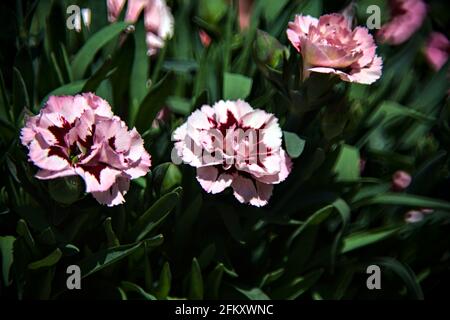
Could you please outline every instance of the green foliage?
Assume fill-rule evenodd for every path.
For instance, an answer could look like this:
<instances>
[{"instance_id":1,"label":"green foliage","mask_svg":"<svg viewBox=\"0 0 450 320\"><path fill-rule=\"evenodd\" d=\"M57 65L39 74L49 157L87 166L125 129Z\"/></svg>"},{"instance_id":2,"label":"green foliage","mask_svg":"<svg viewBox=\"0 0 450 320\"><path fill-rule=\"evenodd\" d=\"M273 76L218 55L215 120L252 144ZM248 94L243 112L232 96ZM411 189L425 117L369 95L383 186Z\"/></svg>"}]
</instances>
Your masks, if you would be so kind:
<instances>
[{"instance_id":1,"label":"green foliage","mask_svg":"<svg viewBox=\"0 0 450 320\"><path fill-rule=\"evenodd\" d=\"M450 215L450 119L448 63L436 73L423 60L423 46L432 26L443 28L442 15L448 11L448 4L438 11L433 1L425 24L411 39L399 46L378 45L377 51L383 58L383 77L371 86L343 82L329 75L317 74L302 82L302 58L286 39L285 30L296 13L316 15L343 10L346 1L284 1L256 0L249 28L240 31L236 8L228 1L168 1L175 18L175 35L156 56L148 57L142 16L133 29L123 21L108 25L106 1L72 1L92 9L93 25L78 32L65 28L67 1L22 1L22 6L0 4L2 30L0 64L0 240L1 271L0 297L20 299L74 299L80 294L66 288L67 265L76 264L82 269L82 298L131 299L376 299L380 298L419 299L437 297L446 284L437 284L449 271ZM85 190L82 180L68 178L49 181L35 179L37 169L28 161L26 149L20 144L20 130L27 115L38 113L50 95L70 95L91 91L107 100L130 128L137 127L152 158L151 173L132 182L124 204L111 208L99 205ZM238 203L229 189L220 194L206 194L200 187L193 167L171 163L172 133L192 111L222 99L241 99L276 116L283 131L283 147L294 163L289 178L275 186L268 206L258 208ZM380 4L383 22L389 19L387 0L357 1L355 23L364 25L368 4ZM383 290L377 292L366 289L366 267L376 263L382 268ZM410 173L413 181L404 191L392 189L392 174L399 169ZM404 217L409 210L434 209L418 223L406 223ZM199 30L211 37L209 46L201 44ZM169 115L159 120L162 109Z\"/></svg>"}]
</instances>

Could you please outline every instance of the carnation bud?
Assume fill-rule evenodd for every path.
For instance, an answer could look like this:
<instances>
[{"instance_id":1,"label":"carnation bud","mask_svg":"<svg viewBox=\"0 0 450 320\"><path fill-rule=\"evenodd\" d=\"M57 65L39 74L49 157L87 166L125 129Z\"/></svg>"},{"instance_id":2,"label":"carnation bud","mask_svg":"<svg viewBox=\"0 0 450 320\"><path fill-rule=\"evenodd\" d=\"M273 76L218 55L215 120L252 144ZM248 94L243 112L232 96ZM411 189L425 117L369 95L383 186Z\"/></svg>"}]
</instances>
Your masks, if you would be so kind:
<instances>
[{"instance_id":1,"label":"carnation bud","mask_svg":"<svg viewBox=\"0 0 450 320\"><path fill-rule=\"evenodd\" d=\"M405 222L410 223L414 223L422 221L424 216L423 217L423 212L415 210L409 210L405 215Z\"/></svg>"},{"instance_id":2,"label":"carnation bud","mask_svg":"<svg viewBox=\"0 0 450 320\"><path fill-rule=\"evenodd\" d=\"M277 68L282 62L285 55L287 56L289 53L288 49L280 43L277 39L273 37L269 34L263 31L258 30L256 38L253 45L254 56L259 63L268 66L272 68Z\"/></svg>"},{"instance_id":3,"label":"carnation bud","mask_svg":"<svg viewBox=\"0 0 450 320\"><path fill-rule=\"evenodd\" d=\"M407 172L399 170L394 173L392 177L392 189L395 191L402 191L407 188L410 184L412 179L410 175Z\"/></svg>"}]
</instances>

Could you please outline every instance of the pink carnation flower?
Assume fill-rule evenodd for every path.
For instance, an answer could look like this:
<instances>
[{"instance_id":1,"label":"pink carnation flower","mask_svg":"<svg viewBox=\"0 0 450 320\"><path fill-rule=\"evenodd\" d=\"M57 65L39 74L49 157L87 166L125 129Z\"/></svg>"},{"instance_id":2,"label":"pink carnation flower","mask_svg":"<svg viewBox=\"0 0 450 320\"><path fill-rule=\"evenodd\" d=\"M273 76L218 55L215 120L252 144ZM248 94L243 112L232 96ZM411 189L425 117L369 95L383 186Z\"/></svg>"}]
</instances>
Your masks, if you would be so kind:
<instances>
[{"instance_id":1,"label":"pink carnation flower","mask_svg":"<svg viewBox=\"0 0 450 320\"><path fill-rule=\"evenodd\" d=\"M282 133L278 123L278 119L273 115L262 110L254 109L246 102L238 100L236 101L220 101L211 106L205 105L191 114L185 123L174 131L173 138L177 156L186 163L197 168L197 179L206 192L215 194L221 192L229 186L233 189L235 197L242 203L249 203L255 206L265 206L272 194L273 184L277 184L286 179L290 172L292 164L290 159L281 146Z\"/></svg>"},{"instance_id":2,"label":"pink carnation flower","mask_svg":"<svg viewBox=\"0 0 450 320\"><path fill-rule=\"evenodd\" d=\"M389 22L383 25L377 33L377 38L381 41L393 45L397 45L401 44L410 38L421 26L426 16L427 11L426 4L421 0L389 0L392 18Z\"/></svg>"},{"instance_id":3,"label":"pink carnation flower","mask_svg":"<svg viewBox=\"0 0 450 320\"><path fill-rule=\"evenodd\" d=\"M436 72L437 71L442 68L442 67L446 62L448 58L450 51L450 42L444 34L437 32L432 32L427 42L425 50L425 56L427 60Z\"/></svg>"},{"instance_id":4,"label":"pink carnation flower","mask_svg":"<svg viewBox=\"0 0 450 320\"><path fill-rule=\"evenodd\" d=\"M294 22L290 22L287 32L287 36L294 47L301 53L303 58L304 78L308 77L310 72L331 73L338 75L342 80L352 82L367 84L371 84L381 77L382 71L382 59L376 55L376 45L372 36L365 27L357 27L352 31L350 21L341 14L336 14L323 15L318 19L310 16L296 15Z\"/></svg>"},{"instance_id":5,"label":"pink carnation flower","mask_svg":"<svg viewBox=\"0 0 450 320\"><path fill-rule=\"evenodd\" d=\"M143 176L148 172L151 163L149 154L145 151L142 138L135 129L129 131L125 123L112 113L111 108L106 101L89 93L75 96L51 96L38 115L29 118L21 132L21 143L29 148L29 159L40 169L35 176L40 179L51 179L68 176L78 175L84 180L86 187L86 192L90 193L102 204L113 206L124 202L124 196L128 190L130 180Z\"/></svg>"},{"instance_id":6,"label":"pink carnation flower","mask_svg":"<svg viewBox=\"0 0 450 320\"><path fill-rule=\"evenodd\" d=\"M125 17L125 21L132 23L135 23L138 19L142 11L144 11L144 19L145 27L147 32L146 37L146 41L148 49L148 55L153 55L157 53L159 49L164 47L165 40L169 39L173 36L174 28L174 19L169 8L164 0L128 0L127 9ZM110 22L115 22L120 14L124 6L125 0L107 0L108 14L108 18Z\"/></svg>"},{"instance_id":7,"label":"pink carnation flower","mask_svg":"<svg viewBox=\"0 0 450 320\"><path fill-rule=\"evenodd\" d=\"M410 184L412 180L410 174L404 171L399 170L394 173L392 177L392 189L395 191L402 191L407 188Z\"/></svg>"}]
</instances>

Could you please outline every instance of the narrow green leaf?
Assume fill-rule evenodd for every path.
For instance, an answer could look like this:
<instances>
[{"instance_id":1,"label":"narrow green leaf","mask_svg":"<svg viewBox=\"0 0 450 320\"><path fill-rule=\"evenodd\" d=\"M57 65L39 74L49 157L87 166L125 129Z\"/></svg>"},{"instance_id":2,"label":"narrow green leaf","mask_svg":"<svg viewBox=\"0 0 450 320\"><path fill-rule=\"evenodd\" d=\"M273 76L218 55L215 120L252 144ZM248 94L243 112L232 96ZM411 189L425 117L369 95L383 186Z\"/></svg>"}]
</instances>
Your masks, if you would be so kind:
<instances>
[{"instance_id":1,"label":"narrow green leaf","mask_svg":"<svg viewBox=\"0 0 450 320\"><path fill-rule=\"evenodd\" d=\"M305 140L301 139L297 134L285 131L283 131L283 134L286 147L286 150L288 154L291 158L295 158L299 157L302 153L304 149L305 145Z\"/></svg>"},{"instance_id":2,"label":"narrow green leaf","mask_svg":"<svg viewBox=\"0 0 450 320\"><path fill-rule=\"evenodd\" d=\"M116 37L127 28L129 24L125 22L118 22L107 26L102 29L89 38L88 40L75 56L72 62L72 68L73 78L77 80L81 79L84 75L86 73L87 69L92 62L97 52L105 45L110 41Z\"/></svg>"},{"instance_id":3,"label":"narrow green leaf","mask_svg":"<svg viewBox=\"0 0 450 320\"><path fill-rule=\"evenodd\" d=\"M268 285L273 282L280 278L283 274L285 270L284 268L280 268L276 270L269 273L264 276L259 286L261 288L265 286L266 285Z\"/></svg>"},{"instance_id":4,"label":"narrow green leaf","mask_svg":"<svg viewBox=\"0 0 450 320\"><path fill-rule=\"evenodd\" d=\"M160 224L169 214L172 210L178 203L180 199L182 188L180 187L171 192L166 194L159 199L141 216L140 216L132 230L131 234L135 237L136 241L140 241L150 232Z\"/></svg>"},{"instance_id":5,"label":"narrow green leaf","mask_svg":"<svg viewBox=\"0 0 450 320\"><path fill-rule=\"evenodd\" d=\"M139 107L138 113L137 113L135 125L138 131L143 132L150 128L152 122L155 118L160 109L165 105L167 99L171 93L174 87L173 83L174 79L173 74L167 73L161 81L154 85L143 100Z\"/></svg>"},{"instance_id":6,"label":"narrow green leaf","mask_svg":"<svg viewBox=\"0 0 450 320\"><path fill-rule=\"evenodd\" d=\"M239 74L227 73L227 71L224 75L223 84L223 98L226 100L246 99L249 95L251 91L252 85L252 79Z\"/></svg>"},{"instance_id":7,"label":"narrow green leaf","mask_svg":"<svg viewBox=\"0 0 450 320\"><path fill-rule=\"evenodd\" d=\"M130 81L130 89L131 105L129 117L131 123L134 123L140 105L148 92L147 82L149 78L149 74L150 59L147 55L147 47L145 39L145 27L143 22L139 22L135 25L136 29L133 35L135 38L135 48L133 64Z\"/></svg>"},{"instance_id":8,"label":"narrow green leaf","mask_svg":"<svg viewBox=\"0 0 450 320\"><path fill-rule=\"evenodd\" d=\"M50 96L70 95L74 95L79 93L82 92L83 88L86 84L86 80L80 80L62 86L54 90L47 95L42 101L41 105L44 105L47 101Z\"/></svg>"},{"instance_id":9,"label":"narrow green leaf","mask_svg":"<svg viewBox=\"0 0 450 320\"><path fill-rule=\"evenodd\" d=\"M143 246L144 242L139 242L137 243L124 245L116 247L104 249L97 252L89 256L76 264L80 266L80 267L83 278L88 276L113 264L123 259L131 254ZM146 240L147 245L159 245L161 240L162 236L158 236L153 238L155 242L149 242L153 239Z\"/></svg>"},{"instance_id":10,"label":"narrow green leaf","mask_svg":"<svg viewBox=\"0 0 450 320\"><path fill-rule=\"evenodd\" d=\"M290 283L281 287L274 289L270 296L274 299L281 299L294 300L300 296L308 290L318 281L322 274L324 270L317 270L309 273L306 276L293 279Z\"/></svg>"},{"instance_id":11,"label":"narrow green leaf","mask_svg":"<svg viewBox=\"0 0 450 320\"><path fill-rule=\"evenodd\" d=\"M203 280L200 267L196 258L195 257L192 261L191 270L189 279L189 286L188 295L189 299L194 300L202 300L203 298L204 293Z\"/></svg>"},{"instance_id":12,"label":"narrow green leaf","mask_svg":"<svg viewBox=\"0 0 450 320\"><path fill-rule=\"evenodd\" d=\"M157 300L156 297L146 292L144 289L137 285L131 282L126 281L122 281L121 284L121 288L126 292L134 292L138 294L145 300Z\"/></svg>"},{"instance_id":13,"label":"narrow green leaf","mask_svg":"<svg viewBox=\"0 0 450 320\"><path fill-rule=\"evenodd\" d=\"M34 270L42 268L47 268L53 266L61 259L62 255L62 251L58 248L54 250L54 251L44 258L40 260L30 263L28 266L29 269Z\"/></svg>"},{"instance_id":14,"label":"narrow green leaf","mask_svg":"<svg viewBox=\"0 0 450 320\"><path fill-rule=\"evenodd\" d=\"M105 232L107 237L108 247L116 247L120 245L120 243L112 227L112 221L111 217L107 217L105 220L103 225L104 225Z\"/></svg>"},{"instance_id":15,"label":"narrow green leaf","mask_svg":"<svg viewBox=\"0 0 450 320\"><path fill-rule=\"evenodd\" d=\"M2 270L3 280L2 280L5 285L8 286L11 284L10 276L10 272L13 261L13 249L14 243L16 239L12 236L0 236L0 252L2 264Z\"/></svg>"},{"instance_id":16,"label":"narrow green leaf","mask_svg":"<svg viewBox=\"0 0 450 320\"><path fill-rule=\"evenodd\" d=\"M359 151L357 148L347 145L342 145L340 150L335 165L334 163L333 171L336 176L336 181L345 182L350 182L357 181L360 176L360 158Z\"/></svg>"},{"instance_id":17,"label":"narrow green leaf","mask_svg":"<svg viewBox=\"0 0 450 320\"><path fill-rule=\"evenodd\" d=\"M224 271L224 265L220 262L208 276L206 289L208 290L208 297L212 298L213 299L218 299L219 297L219 292L222 281L222 279Z\"/></svg>"},{"instance_id":18,"label":"narrow green leaf","mask_svg":"<svg viewBox=\"0 0 450 320\"><path fill-rule=\"evenodd\" d=\"M24 108L31 108L30 101L25 83L20 72L17 68L13 67L13 108L15 120L17 120L20 114Z\"/></svg>"},{"instance_id":19,"label":"narrow green leaf","mask_svg":"<svg viewBox=\"0 0 450 320\"><path fill-rule=\"evenodd\" d=\"M408 266L393 258L389 257L383 257L385 258L380 258L373 261L373 265L374 264L382 266L391 270L399 276L404 282L412 298L420 300L424 300L424 295L418 280L416 276L409 266Z\"/></svg>"},{"instance_id":20,"label":"narrow green leaf","mask_svg":"<svg viewBox=\"0 0 450 320\"><path fill-rule=\"evenodd\" d=\"M270 300L269 296L262 290L259 288L255 288L247 289L241 288L237 286L233 286L236 290L250 300Z\"/></svg>"},{"instance_id":21,"label":"narrow green leaf","mask_svg":"<svg viewBox=\"0 0 450 320\"><path fill-rule=\"evenodd\" d=\"M165 262L161 271L158 284L156 291L156 297L159 299L166 299L170 292L171 285L172 279L172 275L170 269L169 263Z\"/></svg>"},{"instance_id":22,"label":"narrow green leaf","mask_svg":"<svg viewBox=\"0 0 450 320\"><path fill-rule=\"evenodd\" d=\"M362 200L354 204L356 208L371 205L400 205L414 207L435 209L450 210L450 203L446 201L425 197L410 194L402 193L383 193L370 198Z\"/></svg>"},{"instance_id":23,"label":"narrow green leaf","mask_svg":"<svg viewBox=\"0 0 450 320\"><path fill-rule=\"evenodd\" d=\"M363 247L373 244L386 239L396 234L400 229L400 227L390 227L386 228L378 229L374 230L364 231L352 234L351 234L343 239L343 246L340 253L346 253L357 249Z\"/></svg>"}]
</instances>

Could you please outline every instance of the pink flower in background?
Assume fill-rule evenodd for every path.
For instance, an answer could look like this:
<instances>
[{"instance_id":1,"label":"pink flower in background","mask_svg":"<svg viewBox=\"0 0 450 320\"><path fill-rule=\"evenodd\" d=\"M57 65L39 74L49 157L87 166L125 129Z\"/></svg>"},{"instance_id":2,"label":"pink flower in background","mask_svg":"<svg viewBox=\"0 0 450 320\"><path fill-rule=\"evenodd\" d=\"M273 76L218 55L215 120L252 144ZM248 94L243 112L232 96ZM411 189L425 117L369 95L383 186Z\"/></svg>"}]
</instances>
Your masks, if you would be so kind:
<instances>
[{"instance_id":1,"label":"pink flower in background","mask_svg":"<svg viewBox=\"0 0 450 320\"><path fill-rule=\"evenodd\" d=\"M434 70L437 71L442 68L442 67L446 62L448 58L450 51L450 42L447 37L443 34L438 32L432 32L426 44L425 51L425 56L427 60Z\"/></svg>"},{"instance_id":2,"label":"pink flower in background","mask_svg":"<svg viewBox=\"0 0 450 320\"><path fill-rule=\"evenodd\" d=\"M208 47L211 43L212 39L211 38L206 31L202 30L199 30L199 34L200 40L202 44L204 47Z\"/></svg>"},{"instance_id":3,"label":"pink flower in background","mask_svg":"<svg viewBox=\"0 0 450 320\"><path fill-rule=\"evenodd\" d=\"M402 191L407 188L410 184L412 180L410 174L404 171L399 170L394 173L392 177L392 189L395 191Z\"/></svg>"},{"instance_id":4,"label":"pink flower in background","mask_svg":"<svg viewBox=\"0 0 450 320\"><path fill-rule=\"evenodd\" d=\"M169 108L165 106L157 113L156 118L153 120L152 124L152 128L159 128L161 124L167 123L170 119L171 115L171 112Z\"/></svg>"},{"instance_id":5,"label":"pink flower in background","mask_svg":"<svg viewBox=\"0 0 450 320\"><path fill-rule=\"evenodd\" d=\"M371 84L381 77L382 71L382 59L376 55L376 45L372 36L365 27L357 27L352 31L349 21L341 14L322 15L319 19L310 16L296 15L294 22L290 22L287 32L287 36L294 47L302 54L303 60L304 78L307 78L311 72L328 73L337 74L343 81L355 82L365 84Z\"/></svg>"},{"instance_id":6,"label":"pink flower in background","mask_svg":"<svg viewBox=\"0 0 450 320\"><path fill-rule=\"evenodd\" d=\"M127 9L125 17L125 21L132 23L135 23L138 19L142 11L144 11L144 19L145 27L147 32L146 36L146 40L148 51L148 55L153 55L157 53L159 49L163 48L166 40L171 38L173 36L174 28L174 19L169 7L164 0L127 0ZM110 22L115 22L118 18L124 6L125 0L107 0L108 16Z\"/></svg>"},{"instance_id":7,"label":"pink flower in background","mask_svg":"<svg viewBox=\"0 0 450 320\"><path fill-rule=\"evenodd\" d=\"M419 222L423 220L424 216L422 212L417 210L409 210L405 215L405 222L410 223L414 223Z\"/></svg>"},{"instance_id":8,"label":"pink flower in background","mask_svg":"<svg viewBox=\"0 0 450 320\"><path fill-rule=\"evenodd\" d=\"M412 210L408 211L405 215L405 222L410 223L414 223L422 221L424 219L425 215L429 215L433 213L435 211L431 209L421 209L419 210Z\"/></svg>"},{"instance_id":9,"label":"pink flower in background","mask_svg":"<svg viewBox=\"0 0 450 320\"><path fill-rule=\"evenodd\" d=\"M387 23L383 25L377 33L377 38L382 42L393 45L397 45L401 44L410 38L421 26L426 16L427 10L425 2L421 0L389 0L391 15L391 20Z\"/></svg>"},{"instance_id":10,"label":"pink flower in background","mask_svg":"<svg viewBox=\"0 0 450 320\"><path fill-rule=\"evenodd\" d=\"M239 0L238 4L239 8L238 13L239 11L239 21L240 29L243 30L247 29L250 25L250 22L253 9L253 4L254 0Z\"/></svg>"},{"instance_id":11,"label":"pink flower in background","mask_svg":"<svg viewBox=\"0 0 450 320\"><path fill-rule=\"evenodd\" d=\"M73 96L51 96L38 115L29 118L21 132L21 143L29 148L29 159L40 169L35 176L40 179L51 179L68 176L78 175L84 180L86 187L86 192L91 193L100 203L112 206L124 203L124 196L128 190L130 180L143 176L148 172L151 163L149 154L145 151L142 138L135 129L129 131L125 123L112 113L111 108L106 101L90 93Z\"/></svg>"},{"instance_id":12,"label":"pink flower in background","mask_svg":"<svg viewBox=\"0 0 450 320\"><path fill-rule=\"evenodd\" d=\"M173 135L177 156L186 163L197 168L197 179L205 191L213 194L221 192L229 186L233 189L235 197L242 203L249 203L256 206L265 206L272 194L273 184L277 184L286 179L290 172L292 164L290 159L281 146L282 132L275 116L262 110L254 109L246 102L238 100L236 101L220 101L211 106L205 105L191 114L183 125L176 129Z\"/></svg>"}]
</instances>

